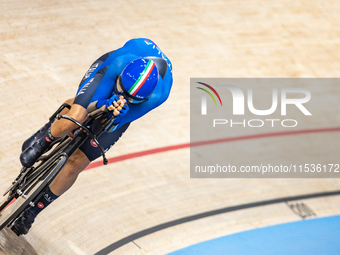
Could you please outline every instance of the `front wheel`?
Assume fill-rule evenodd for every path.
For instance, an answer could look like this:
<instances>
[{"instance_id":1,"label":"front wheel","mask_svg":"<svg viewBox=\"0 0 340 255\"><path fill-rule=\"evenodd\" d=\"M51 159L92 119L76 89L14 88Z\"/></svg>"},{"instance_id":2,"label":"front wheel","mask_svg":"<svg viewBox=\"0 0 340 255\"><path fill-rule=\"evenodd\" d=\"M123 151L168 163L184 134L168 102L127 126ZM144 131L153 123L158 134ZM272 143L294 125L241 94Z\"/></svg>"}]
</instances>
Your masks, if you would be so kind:
<instances>
[{"instance_id":1,"label":"front wheel","mask_svg":"<svg viewBox=\"0 0 340 255\"><path fill-rule=\"evenodd\" d=\"M3 199L0 203L0 218L1 216L2 211L6 209L11 203L15 201L15 199L19 196L15 193L14 195L12 192L13 191L9 191L8 193Z\"/></svg>"},{"instance_id":2,"label":"front wheel","mask_svg":"<svg viewBox=\"0 0 340 255\"><path fill-rule=\"evenodd\" d=\"M40 174L31 176L25 183L16 190L17 193L13 196L17 199L8 206L8 204L12 201L14 197L5 205L3 210L0 214L0 231L6 226L10 226L14 221L25 209L27 207L38 198L40 193L49 185L64 166L68 158L67 154L61 153L50 159L40 166L35 172Z\"/></svg>"}]
</instances>

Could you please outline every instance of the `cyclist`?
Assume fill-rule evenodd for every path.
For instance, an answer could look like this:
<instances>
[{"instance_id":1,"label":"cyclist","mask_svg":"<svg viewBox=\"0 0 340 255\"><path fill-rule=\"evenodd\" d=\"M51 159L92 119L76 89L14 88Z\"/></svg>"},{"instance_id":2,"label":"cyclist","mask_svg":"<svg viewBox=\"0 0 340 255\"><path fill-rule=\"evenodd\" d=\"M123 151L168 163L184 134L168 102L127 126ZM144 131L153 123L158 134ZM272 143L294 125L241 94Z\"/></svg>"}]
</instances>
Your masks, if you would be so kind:
<instances>
[{"instance_id":1,"label":"cyclist","mask_svg":"<svg viewBox=\"0 0 340 255\"><path fill-rule=\"evenodd\" d=\"M122 48L106 53L93 63L82 79L75 97L65 101L72 106L70 110L65 109L60 113L71 117L79 122L83 122L90 111L104 106L115 115L113 121L113 128L103 133L98 140L106 151L112 147L129 127L130 123L141 117L167 100L172 86L172 65L170 61L153 41L143 38L129 40ZM91 139L87 139L69 159L63 168L32 208L27 208L13 224L12 229L17 235L27 234L35 218L40 212L72 186L80 172L88 166L90 162L101 156L101 152L97 146ZM35 162L48 148L52 142L67 135L78 126L66 119L60 119L48 123L23 143L20 159L23 166L31 167ZM100 126L93 124L90 129L94 130Z\"/></svg>"}]
</instances>

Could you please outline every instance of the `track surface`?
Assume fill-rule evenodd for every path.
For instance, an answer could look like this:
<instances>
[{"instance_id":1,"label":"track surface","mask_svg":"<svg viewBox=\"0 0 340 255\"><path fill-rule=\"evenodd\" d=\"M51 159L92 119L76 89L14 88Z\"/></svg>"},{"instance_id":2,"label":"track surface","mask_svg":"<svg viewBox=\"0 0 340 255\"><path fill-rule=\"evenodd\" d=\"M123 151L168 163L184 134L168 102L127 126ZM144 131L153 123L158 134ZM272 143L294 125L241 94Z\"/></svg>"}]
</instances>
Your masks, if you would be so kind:
<instances>
[{"instance_id":1,"label":"track surface","mask_svg":"<svg viewBox=\"0 0 340 255\"><path fill-rule=\"evenodd\" d=\"M174 85L167 102L131 125L121 139L107 154L113 163L103 167L101 161L92 163L89 169L80 175L75 185L41 214L28 235L17 239L7 231L0 232L0 252L18 254L88 254L103 253L107 247L114 254L166 254L208 240L249 230L310 218L338 215L340 211L340 195L308 197L312 194L327 194L339 191L339 179L190 179L189 167L190 115L190 78L199 77L340 77L339 0L295 0L269 2L264 0L228 1L146 1L116 0L83 1L0 0L0 118L1 122L0 145L0 191L4 191L20 170L19 155L22 142L44 124L57 107L66 99L74 96L81 78L93 61L104 53L120 47L130 38L147 37L156 42L172 61L174 69ZM312 94L323 99L313 111L320 113L316 119L299 122L299 131L288 133L284 130L271 130L267 128L249 133L242 132L209 142L214 149L226 149L226 157L250 165L282 157L288 162L300 158L307 163L327 162L337 163L340 147L339 86L326 88L317 88ZM300 206L307 206L312 212L299 213ZM296 196L302 200L283 202ZM265 201L282 201L261 205ZM205 142L194 145L204 146Z\"/></svg>"}]
</instances>

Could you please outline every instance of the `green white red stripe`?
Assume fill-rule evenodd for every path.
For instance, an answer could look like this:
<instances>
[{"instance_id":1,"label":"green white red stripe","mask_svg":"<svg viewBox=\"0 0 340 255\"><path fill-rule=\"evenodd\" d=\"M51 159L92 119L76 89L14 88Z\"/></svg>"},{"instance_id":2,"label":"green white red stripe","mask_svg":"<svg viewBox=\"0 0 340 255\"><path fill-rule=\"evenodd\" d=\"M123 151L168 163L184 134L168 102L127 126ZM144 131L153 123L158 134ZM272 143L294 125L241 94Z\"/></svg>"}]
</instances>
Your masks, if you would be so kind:
<instances>
[{"instance_id":1,"label":"green white red stripe","mask_svg":"<svg viewBox=\"0 0 340 255\"><path fill-rule=\"evenodd\" d=\"M128 93L133 96L135 95L145 82L147 80L155 65L155 64L152 60L148 60L148 62L145 68L138 79L136 81L133 86L129 89Z\"/></svg>"}]
</instances>

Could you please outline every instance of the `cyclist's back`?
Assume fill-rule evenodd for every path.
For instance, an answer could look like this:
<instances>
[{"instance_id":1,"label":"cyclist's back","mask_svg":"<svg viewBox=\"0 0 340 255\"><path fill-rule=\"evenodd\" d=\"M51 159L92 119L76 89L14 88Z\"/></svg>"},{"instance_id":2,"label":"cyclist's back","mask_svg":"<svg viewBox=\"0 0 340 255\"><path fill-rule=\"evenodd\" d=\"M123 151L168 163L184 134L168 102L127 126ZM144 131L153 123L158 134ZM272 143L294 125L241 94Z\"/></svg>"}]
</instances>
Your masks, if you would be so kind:
<instances>
[{"instance_id":1,"label":"cyclist's back","mask_svg":"<svg viewBox=\"0 0 340 255\"><path fill-rule=\"evenodd\" d=\"M75 103L78 103L84 106L87 104L86 108L93 102L109 98L114 92L115 81L127 65L129 63L133 60L142 57L158 57L164 59L168 65L168 69L163 78L159 79L157 86L147 102L140 104L132 104L128 113L121 121L117 128L119 128L125 124L134 121L161 104L168 98L171 88L173 80L172 75L172 65L170 61L155 43L148 39L141 38L130 40L122 47L106 55L106 59L102 59L103 62L94 69L89 77L88 76L84 82L83 80L78 90L78 93L101 71L103 76L96 88L96 90L89 102L84 103L80 102L76 98Z\"/></svg>"}]
</instances>

